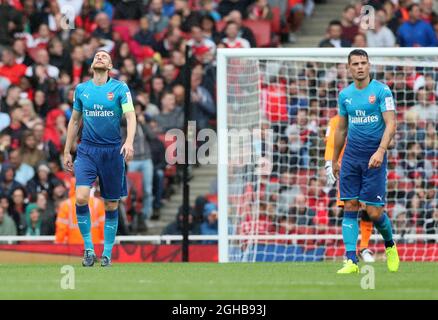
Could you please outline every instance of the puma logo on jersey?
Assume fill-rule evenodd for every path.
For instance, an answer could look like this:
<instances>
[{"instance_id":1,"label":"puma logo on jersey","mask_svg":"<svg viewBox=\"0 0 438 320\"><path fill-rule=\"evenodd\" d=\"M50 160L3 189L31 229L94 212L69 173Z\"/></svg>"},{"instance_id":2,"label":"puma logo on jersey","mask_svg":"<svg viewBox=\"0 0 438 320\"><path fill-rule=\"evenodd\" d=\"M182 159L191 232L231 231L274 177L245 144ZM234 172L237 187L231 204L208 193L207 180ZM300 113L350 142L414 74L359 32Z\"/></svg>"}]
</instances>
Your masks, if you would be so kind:
<instances>
[{"instance_id":1,"label":"puma logo on jersey","mask_svg":"<svg viewBox=\"0 0 438 320\"><path fill-rule=\"evenodd\" d=\"M84 92L83 96L84 96L88 99L89 98L89 94L85 94Z\"/></svg>"},{"instance_id":2,"label":"puma logo on jersey","mask_svg":"<svg viewBox=\"0 0 438 320\"><path fill-rule=\"evenodd\" d=\"M345 103L346 102L351 105L352 103L352 98L348 99L345 99Z\"/></svg>"},{"instance_id":3,"label":"puma logo on jersey","mask_svg":"<svg viewBox=\"0 0 438 320\"><path fill-rule=\"evenodd\" d=\"M381 202L382 201L382 197L381 196L377 196L377 200L378 198Z\"/></svg>"}]
</instances>

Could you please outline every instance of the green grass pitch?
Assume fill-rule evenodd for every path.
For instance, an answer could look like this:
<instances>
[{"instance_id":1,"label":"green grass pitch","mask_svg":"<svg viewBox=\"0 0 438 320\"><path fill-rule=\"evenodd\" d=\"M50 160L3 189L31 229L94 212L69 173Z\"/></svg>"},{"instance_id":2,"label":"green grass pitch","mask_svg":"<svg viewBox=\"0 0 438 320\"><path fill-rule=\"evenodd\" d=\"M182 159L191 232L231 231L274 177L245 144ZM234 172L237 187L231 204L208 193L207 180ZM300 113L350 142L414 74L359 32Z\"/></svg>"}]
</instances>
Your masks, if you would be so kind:
<instances>
[{"instance_id":1,"label":"green grass pitch","mask_svg":"<svg viewBox=\"0 0 438 320\"><path fill-rule=\"evenodd\" d=\"M306 263L248 263L224 264L202 263L156 263L134 264L115 264L110 268L101 268L99 264L91 268L83 268L78 258L78 264L74 266L75 290L61 290L61 270L62 264L0 264L0 299L164 299L168 300L191 299L344 299L438 299L438 263L401 263L399 272L394 274L388 272L384 262L372 264L375 271L375 289L361 289L361 278L367 274L337 275L336 270L342 265L334 262Z\"/></svg>"}]
</instances>

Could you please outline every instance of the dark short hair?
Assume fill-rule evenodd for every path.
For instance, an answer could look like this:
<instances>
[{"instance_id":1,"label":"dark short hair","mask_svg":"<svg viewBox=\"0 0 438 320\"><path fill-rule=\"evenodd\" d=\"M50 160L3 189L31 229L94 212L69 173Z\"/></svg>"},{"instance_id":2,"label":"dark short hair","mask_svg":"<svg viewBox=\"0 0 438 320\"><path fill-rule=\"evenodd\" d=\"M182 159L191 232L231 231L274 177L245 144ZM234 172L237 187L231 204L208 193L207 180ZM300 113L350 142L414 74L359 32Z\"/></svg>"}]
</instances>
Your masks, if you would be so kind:
<instances>
[{"instance_id":1,"label":"dark short hair","mask_svg":"<svg viewBox=\"0 0 438 320\"><path fill-rule=\"evenodd\" d=\"M227 30L230 25L234 25L239 26L235 21L231 21L227 22L227 23L224 29L225 30Z\"/></svg>"},{"instance_id":2,"label":"dark short hair","mask_svg":"<svg viewBox=\"0 0 438 320\"><path fill-rule=\"evenodd\" d=\"M1 54L2 56L4 52L7 52L13 55L15 55L15 54L14 50L10 47L4 47L2 51L1 50Z\"/></svg>"},{"instance_id":3,"label":"dark short hair","mask_svg":"<svg viewBox=\"0 0 438 320\"><path fill-rule=\"evenodd\" d=\"M353 56L359 56L366 57L368 61L369 59L368 55L366 51L362 49L355 49L350 52L348 56L348 64L350 64L351 58Z\"/></svg>"},{"instance_id":4,"label":"dark short hair","mask_svg":"<svg viewBox=\"0 0 438 320\"><path fill-rule=\"evenodd\" d=\"M329 23L329 27L334 26L338 26L342 27L342 25L341 21L337 20L331 20Z\"/></svg>"},{"instance_id":5,"label":"dark short hair","mask_svg":"<svg viewBox=\"0 0 438 320\"><path fill-rule=\"evenodd\" d=\"M415 3L413 3L407 7L409 13L410 12L412 11L414 7L420 7L419 4Z\"/></svg>"},{"instance_id":6,"label":"dark short hair","mask_svg":"<svg viewBox=\"0 0 438 320\"><path fill-rule=\"evenodd\" d=\"M173 95L174 97L174 95L173 91L169 90L164 90L162 94L161 99L165 97L163 96L169 95Z\"/></svg>"}]
</instances>

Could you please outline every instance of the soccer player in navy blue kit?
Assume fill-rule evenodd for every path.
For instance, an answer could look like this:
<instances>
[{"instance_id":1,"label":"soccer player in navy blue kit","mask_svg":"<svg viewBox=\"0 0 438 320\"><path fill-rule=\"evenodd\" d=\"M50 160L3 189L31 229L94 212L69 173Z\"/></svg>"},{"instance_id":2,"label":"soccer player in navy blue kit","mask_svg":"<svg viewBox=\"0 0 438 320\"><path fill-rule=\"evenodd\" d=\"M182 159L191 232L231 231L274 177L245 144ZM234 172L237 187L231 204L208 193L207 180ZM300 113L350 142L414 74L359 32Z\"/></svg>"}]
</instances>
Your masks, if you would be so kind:
<instances>
[{"instance_id":1,"label":"soccer player in navy blue kit","mask_svg":"<svg viewBox=\"0 0 438 320\"><path fill-rule=\"evenodd\" d=\"M359 272L356 250L358 234L358 212L360 208L359 202L365 203L367 213L384 239L385 243L388 271L397 272L399 265L399 259L397 249L392 237L392 228L390 220L384 211L386 189L387 167L387 157L386 152L390 143L396 132L395 105L391 91L388 86L370 77L370 65L367 52L359 48L350 52L348 59L348 66L354 82L340 92L338 100L339 114L340 118L335 135L335 142L333 158L333 173L340 178L340 199L345 202L342 229L343 240L346 248L346 259L343 267L337 272L342 274L355 273ZM347 137L347 142L341 164L339 169L338 159Z\"/></svg>"},{"instance_id":2,"label":"soccer player in navy blue kit","mask_svg":"<svg viewBox=\"0 0 438 320\"><path fill-rule=\"evenodd\" d=\"M134 153L133 146L136 124L136 119L131 96L128 86L124 83L109 77L109 72L112 68L111 56L105 51L98 51L95 55L91 68L93 72L93 78L77 86L74 95L73 113L68 125L66 145L64 151L64 165L67 170L74 171L76 179L76 210L78 225L84 241L85 250L82 265L86 267L92 267L97 260L91 236L91 228L90 211L88 205L91 185L99 178L101 194L105 202L104 248L101 260L101 266L106 267L111 265L111 256L118 225L118 201L127 194L125 167L125 161L131 160ZM73 143L77 136L79 124L82 117L83 125L81 141L78 147L76 159L73 164L70 151ZM127 120L127 137L123 146L120 131L120 121L123 113Z\"/></svg>"}]
</instances>

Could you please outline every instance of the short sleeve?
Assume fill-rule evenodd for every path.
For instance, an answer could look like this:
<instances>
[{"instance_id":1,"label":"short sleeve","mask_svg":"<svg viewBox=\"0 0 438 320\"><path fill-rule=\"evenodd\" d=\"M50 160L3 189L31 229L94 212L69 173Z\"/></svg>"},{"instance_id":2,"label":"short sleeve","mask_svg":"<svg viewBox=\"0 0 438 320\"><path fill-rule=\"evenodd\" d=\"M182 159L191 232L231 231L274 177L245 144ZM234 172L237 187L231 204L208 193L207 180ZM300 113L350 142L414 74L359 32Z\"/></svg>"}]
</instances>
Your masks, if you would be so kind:
<instances>
[{"instance_id":1,"label":"short sleeve","mask_svg":"<svg viewBox=\"0 0 438 320\"><path fill-rule=\"evenodd\" d=\"M82 103L80 99L80 95L81 89L80 91L80 86L77 86L74 92L73 99L73 109L81 113L82 113Z\"/></svg>"},{"instance_id":2,"label":"short sleeve","mask_svg":"<svg viewBox=\"0 0 438 320\"><path fill-rule=\"evenodd\" d=\"M338 100L338 112L340 116L346 117L347 115L347 111L345 105L344 98L344 94L343 96L342 91L339 95Z\"/></svg>"},{"instance_id":3,"label":"short sleeve","mask_svg":"<svg viewBox=\"0 0 438 320\"><path fill-rule=\"evenodd\" d=\"M390 89L387 85L384 85L382 89L380 90L379 103L380 111L382 112L391 111L395 111L395 104L394 99L392 93Z\"/></svg>"},{"instance_id":4,"label":"short sleeve","mask_svg":"<svg viewBox=\"0 0 438 320\"><path fill-rule=\"evenodd\" d=\"M128 86L125 84L124 83L121 87L119 94L120 94L120 103L124 114L125 113L130 111L134 111L134 107L133 105L131 93Z\"/></svg>"}]
</instances>

